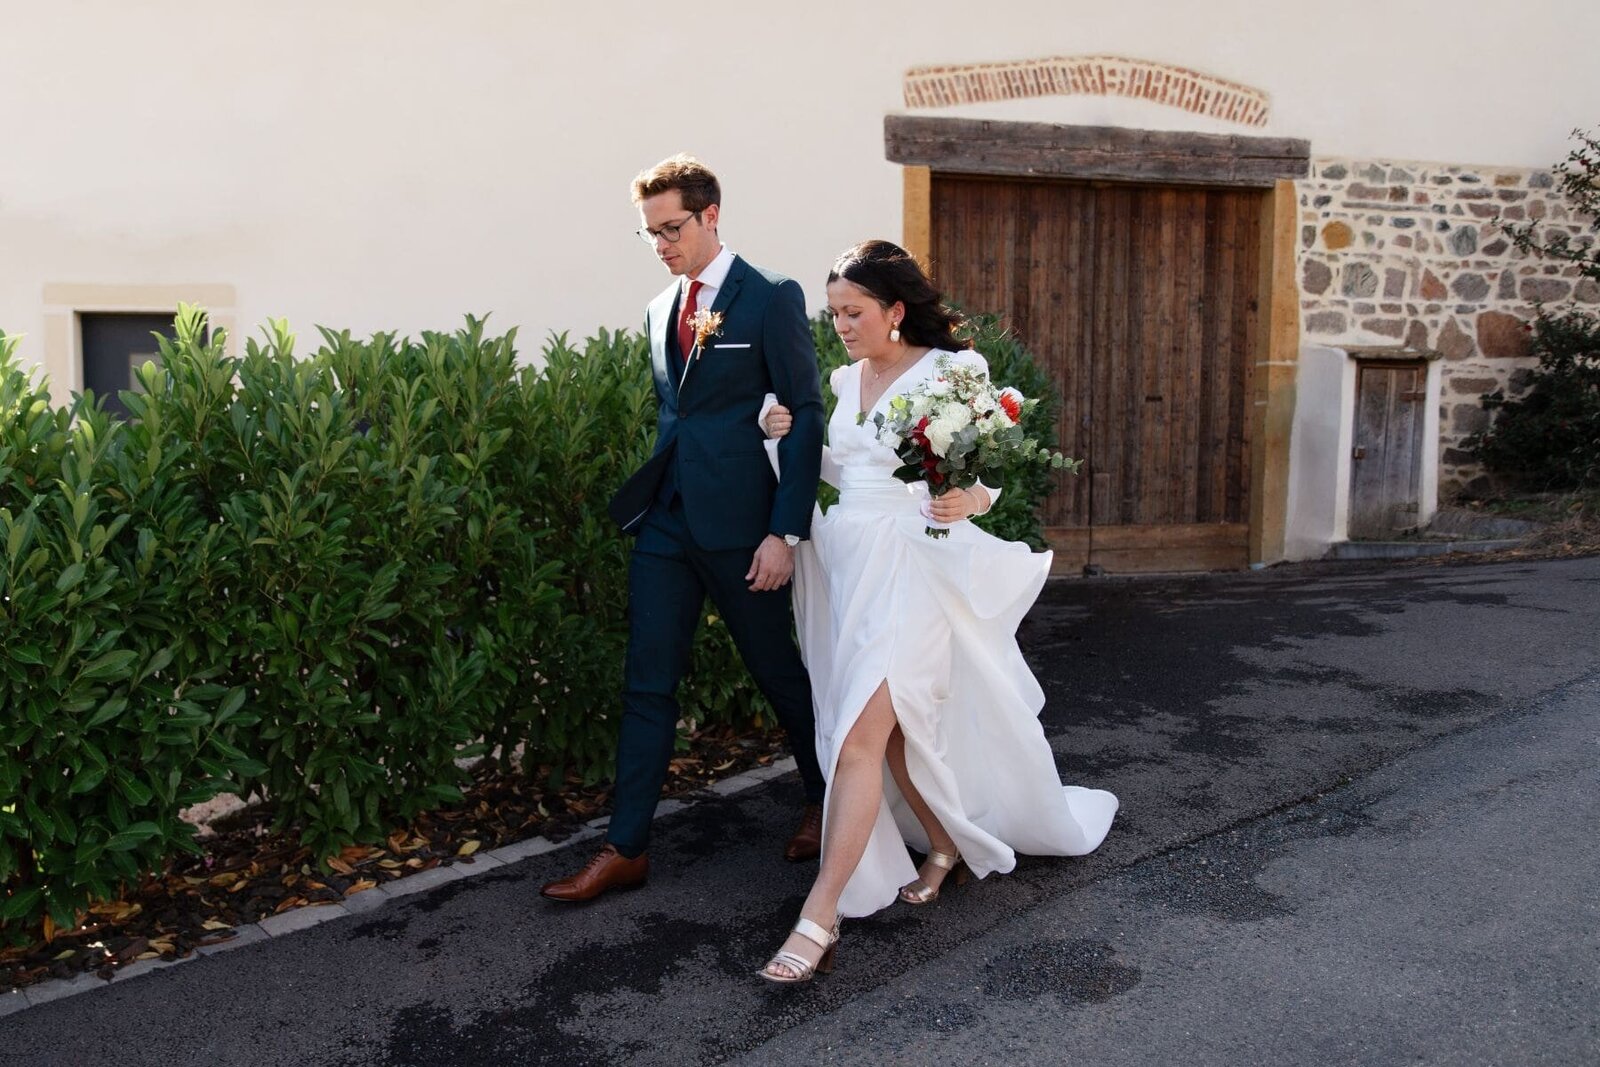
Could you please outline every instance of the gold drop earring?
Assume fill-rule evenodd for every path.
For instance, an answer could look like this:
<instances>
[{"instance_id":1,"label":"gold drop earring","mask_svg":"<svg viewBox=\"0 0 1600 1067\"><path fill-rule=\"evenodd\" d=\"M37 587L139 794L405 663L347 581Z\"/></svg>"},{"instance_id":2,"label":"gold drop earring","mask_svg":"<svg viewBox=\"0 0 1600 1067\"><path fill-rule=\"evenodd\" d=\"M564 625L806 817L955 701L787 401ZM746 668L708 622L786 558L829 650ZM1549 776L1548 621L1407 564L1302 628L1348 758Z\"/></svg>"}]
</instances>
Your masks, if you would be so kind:
<instances>
[{"instance_id":1,"label":"gold drop earring","mask_svg":"<svg viewBox=\"0 0 1600 1067\"><path fill-rule=\"evenodd\" d=\"M887 339L892 343L899 343L901 336L897 322L892 322L890 331Z\"/></svg>"}]
</instances>

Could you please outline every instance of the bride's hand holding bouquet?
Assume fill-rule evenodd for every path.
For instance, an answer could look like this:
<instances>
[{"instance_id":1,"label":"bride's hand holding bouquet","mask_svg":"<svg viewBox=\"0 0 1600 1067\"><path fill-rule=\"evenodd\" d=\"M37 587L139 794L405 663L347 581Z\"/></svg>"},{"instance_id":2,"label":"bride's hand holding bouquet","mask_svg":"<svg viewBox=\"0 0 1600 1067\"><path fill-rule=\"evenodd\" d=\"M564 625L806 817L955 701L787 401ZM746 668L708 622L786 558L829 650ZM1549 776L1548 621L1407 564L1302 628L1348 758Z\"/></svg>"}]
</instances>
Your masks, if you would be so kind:
<instances>
[{"instance_id":1,"label":"bride's hand holding bouquet","mask_svg":"<svg viewBox=\"0 0 1600 1067\"><path fill-rule=\"evenodd\" d=\"M1040 446L1036 440L1027 436L1021 425L1024 414L1038 404L1011 387L996 388L983 369L940 355L936 363L937 376L890 400L888 413L873 416L879 442L894 451L903 464L892 473L906 483L924 482L935 499L957 490L967 490L986 478L997 484L1006 468L1019 463L1041 464L1078 473L1082 462ZM948 527L928 526L925 533L934 538L948 537Z\"/></svg>"}]
</instances>

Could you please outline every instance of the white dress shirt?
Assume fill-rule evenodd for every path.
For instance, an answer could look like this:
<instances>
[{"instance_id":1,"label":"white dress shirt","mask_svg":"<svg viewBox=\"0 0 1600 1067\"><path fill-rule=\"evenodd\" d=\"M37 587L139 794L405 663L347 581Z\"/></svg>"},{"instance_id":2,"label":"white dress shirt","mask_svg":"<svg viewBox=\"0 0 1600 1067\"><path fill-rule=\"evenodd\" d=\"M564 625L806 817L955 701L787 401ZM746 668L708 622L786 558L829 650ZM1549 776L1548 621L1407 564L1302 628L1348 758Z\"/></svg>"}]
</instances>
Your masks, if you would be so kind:
<instances>
[{"instance_id":1,"label":"white dress shirt","mask_svg":"<svg viewBox=\"0 0 1600 1067\"><path fill-rule=\"evenodd\" d=\"M724 283L733 263L734 253L724 244L710 263L694 278L684 277L679 299L680 313L691 281L699 281L703 287L698 291L695 308L690 309L690 315L703 308L708 309L713 305L719 290Z\"/></svg>"}]
</instances>

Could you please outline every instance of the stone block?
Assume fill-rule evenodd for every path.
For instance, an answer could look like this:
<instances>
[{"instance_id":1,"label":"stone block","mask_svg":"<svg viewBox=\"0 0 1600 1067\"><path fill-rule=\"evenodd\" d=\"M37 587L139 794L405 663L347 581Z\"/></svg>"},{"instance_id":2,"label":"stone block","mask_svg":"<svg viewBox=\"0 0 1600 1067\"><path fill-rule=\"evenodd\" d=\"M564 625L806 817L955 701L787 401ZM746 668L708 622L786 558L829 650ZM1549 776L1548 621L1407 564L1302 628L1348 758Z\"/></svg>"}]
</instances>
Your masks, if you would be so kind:
<instances>
[{"instance_id":1,"label":"stone block","mask_svg":"<svg viewBox=\"0 0 1600 1067\"><path fill-rule=\"evenodd\" d=\"M1529 278L1523 280L1521 287L1521 298L1528 301L1549 302L1565 300L1572 294L1572 287L1569 282L1554 278Z\"/></svg>"},{"instance_id":2,"label":"stone block","mask_svg":"<svg viewBox=\"0 0 1600 1067\"><path fill-rule=\"evenodd\" d=\"M369 913L383 907L391 898L378 887L373 887L354 894L347 895L343 900L342 905L348 915L360 915Z\"/></svg>"},{"instance_id":3,"label":"stone block","mask_svg":"<svg viewBox=\"0 0 1600 1067\"><path fill-rule=\"evenodd\" d=\"M1491 358L1525 358L1529 353L1529 331L1523 320L1513 315L1495 311L1483 311L1477 316L1476 327L1478 345L1484 356Z\"/></svg>"},{"instance_id":4,"label":"stone block","mask_svg":"<svg viewBox=\"0 0 1600 1067\"><path fill-rule=\"evenodd\" d=\"M493 850L489 854L500 860L504 864L511 864L530 857L540 855L558 848L559 844L544 837L540 836L517 841Z\"/></svg>"},{"instance_id":5,"label":"stone block","mask_svg":"<svg viewBox=\"0 0 1600 1067\"><path fill-rule=\"evenodd\" d=\"M1399 319L1374 318L1362 321L1361 325L1362 329L1381 336L1397 338L1403 337L1405 326L1404 320Z\"/></svg>"},{"instance_id":6,"label":"stone block","mask_svg":"<svg viewBox=\"0 0 1600 1067\"><path fill-rule=\"evenodd\" d=\"M1350 263L1345 265L1342 272L1341 289L1346 297L1371 297L1376 293L1378 286L1378 278L1372 267L1365 263Z\"/></svg>"},{"instance_id":7,"label":"stone block","mask_svg":"<svg viewBox=\"0 0 1600 1067\"><path fill-rule=\"evenodd\" d=\"M1343 333L1347 328L1347 321L1344 314L1334 311L1319 311L1306 316L1305 328L1308 333L1331 335Z\"/></svg>"},{"instance_id":8,"label":"stone block","mask_svg":"<svg viewBox=\"0 0 1600 1067\"><path fill-rule=\"evenodd\" d=\"M1445 285L1432 270L1424 269L1420 283L1420 295L1427 300L1444 300L1448 294Z\"/></svg>"},{"instance_id":9,"label":"stone block","mask_svg":"<svg viewBox=\"0 0 1600 1067\"><path fill-rule=\"evenodd\" d=\"M1405 271L1396 269L1385 269L1383 294L1385 298L1397 299L1405 296L1405 291L1407 276Z\"/></svg>"},{"instance_id":10,"label":"stone block","mask_svg":"<svg viewBox=\"0 0 1600 1067\"><path fill-rule=\"evenodd\" d=\"M1572 296L1575 300L1582 303L1600 303L1600 283L1590 278L1583 278L1574 285Z\"/></svg>"},{"instance_id":11,"label":"stone block","mask_svg":"<svg viewBox=\"0 0 1600 1067\"><path fill-rule=\"evenodd\" d=\"M269 939L269 934L256 923L252 923L235 928L235 936L227 940L198 948L196 953L203 957L229 951Z\"/></svg>"},{"instance_id":12,"label":"stone block","mask_svg":"<svg viewBox=\"0 0 1600 1067\"><path fill-rule=\"evenodd\" d=\"M1325 293L1332 282L1332 273L1329 267L1320 261L1313 259L1305 259L1302 268L1302 288L1306 293L1317 295Z\"/></svg>"},{"instance_id":13,"label":"stone block","mask_svg":"<svg viewBox=\"0 0 1600 1067\"><path fill-rule=\"evenodd\" d=\"M381 891L391 898L398 898L424 892L447 883L462 880L462 874L452 866L440 866L398 879L380 887Z\"/></svg>"},{"instance_id":14,"label":"stone block","mask_svg":"<svg viewBox=\"0 0 1600 1067\"><path fill-rule=\"evenodd\" d=\"M1458 434L1469 434L1479 432L1488 427L1488 412L1478 404L1457 404L1452 408L1449 423L1450 432Z\"/></svg>"},{"instance_id":15,"label":"stone block","mask_svg":"<svg viewBox=\"0 0 1600 1067\"><path fill-rule=\"evenodd\" d=\"M45 981L28 987L15 998L25 1007L33 1007L82 993L106 984L106 982L91 973L80 973L70 978ZM0 1016L7 1013L2 1001L0 1003Z\"/></svg>"},{"instance_id":16,"label":"stone block","mask_svg":"<svg viewBox=\"0 0 1600 1067\"><path fill-rule=\"evenodd\" d=\"M462 873L464 877L473 877L494 869L505 866L504 861L486 851L481 851L471 856L460 858L452 865Z\"/></svg>"},{"instance_id":17,"label":"stone block","mask_svg":"<svg viewBox=\"0 0 1600 1067\"><path fill-rule=\"evenodd\" d=\"M1476 252L1478 245L1478 234L1475 227L1467 226L1459 226L1451 232L1449 238L1449 248L1458 256L1470 256Z\"/></svg>"},{"instance_id":18,"label":"stone block","mask_svg":"<svg viewBox=\"0 0 1600 1067\"><path fill-rule=\"evenodd\" d=\"M1354 239L1354 233L1349 225L1341 221L1333 221L1324 226L1322 230L1322 238L1325 247L1330 250L1337 250L1345 248L1351 245Z\"/></svg>"},{"instance_id":19,"label":"stone block","mask_svg":"<svg viewBox=\"0 0 1600 1067\"><path fill-rule=\"evenodd\" d=\"M1451 284L1450 289L1459 300L1475 302L1484 300L1490 292L1490 286L1487 280L1480 274L1468 272L1457 275Z\"/></svg>"},{"instance_id":20,"label":"stone block","mask_svg":"<svg viewBox=\"0 0 1600 1067\"><path fill-rule=\"evenodd\" d=\"M1480 396L1493 391L1499 386L1499 379L1490 377L1451 376L1449 380L1450 391L1460 394L1467 394Z\"/></svg>"},{"instance_id":21,"label":"stone block","mask_svg":"<svg viewBox=\"0 0 1600 1067\"><path fill-rule=\"evenodd\" d=\"M264 918L258 924L269 937L276 937L306 929L348 914L342 904L329 904L296 908Z\"/></svg>"},{"instance_id":22,"label":"stone block","mask_svg":"<svg viewBox=\"0 0 1600 1067\"><path fill-rule=\"evenodd\" d=\"M114 972L114 981L130 980L151 972L174 966L187 961L183 960L165 960L158 958L154 958L136 962L128 966L120 968Z\"/></svg>"},{"instance_id":23,"label":"stone block","mask_svg":"<svg viewBox=\"0 0 1600 1067\"><path fill-rule=\"evenodd\" d=\"M1460 327L1454 318L1446 320L1438 335L1436 347L1447 360L1458 361L1468 359L1477 353L1477 346L1470 335Z\"/></svg>"}]
</instances>

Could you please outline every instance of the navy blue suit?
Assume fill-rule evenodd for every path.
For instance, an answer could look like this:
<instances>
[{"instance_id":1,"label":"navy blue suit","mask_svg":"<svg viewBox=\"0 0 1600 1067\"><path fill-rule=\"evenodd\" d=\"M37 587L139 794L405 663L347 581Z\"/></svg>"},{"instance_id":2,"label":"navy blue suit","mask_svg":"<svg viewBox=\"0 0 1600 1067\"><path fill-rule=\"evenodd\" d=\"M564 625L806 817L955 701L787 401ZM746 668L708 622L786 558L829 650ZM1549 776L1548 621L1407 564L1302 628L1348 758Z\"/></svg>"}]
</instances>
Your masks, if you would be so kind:
<instances>
[{"instance_id":1,"label":"navy blue suit","mask_svg":"<svg viewBox=\"0 0 1600 1067\"><path fill-rule=\"evenodd\" d=\"M628 506L612 511L637 538L629 563L629 634L614 810L606 838L626 857L643 852L673 749L679 710L675 692L689 665L694 630L708 594L758 686L774 708L796 758L809 800L820 803L825 785L816 756L810 684L792 634L791 588L751 593L746 578L756 547L770 534L808 536L818 485L824 418L818 366L801 288L795 281L755 268L736 256L710 310L724 315L719 331L685 368L676 333L681 284L676 282L650 303L646 319L658 405L658 432L654 454L630 484ZM793 428L778 444L782 479L773 474L756 417L769 391L793 412Z\"/></svg>"}]
</instances>

